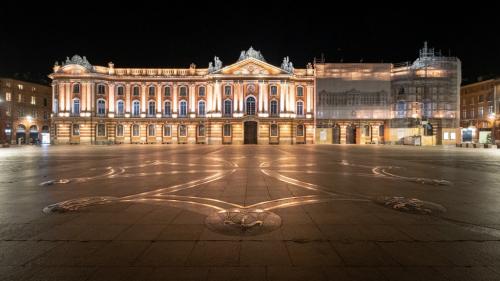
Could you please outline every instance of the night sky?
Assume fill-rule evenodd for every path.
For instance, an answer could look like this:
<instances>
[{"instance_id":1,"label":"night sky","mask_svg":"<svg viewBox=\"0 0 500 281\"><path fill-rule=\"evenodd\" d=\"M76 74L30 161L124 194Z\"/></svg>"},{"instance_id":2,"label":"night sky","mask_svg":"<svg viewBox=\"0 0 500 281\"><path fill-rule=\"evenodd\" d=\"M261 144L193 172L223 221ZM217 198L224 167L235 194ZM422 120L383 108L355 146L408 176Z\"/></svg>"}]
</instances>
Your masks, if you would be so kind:
<instances>
[{"instance_id":1,"label":"night sky","mask_svg":"<svg viewBox=\"0 0 500 281\"><path fill-rule=\"evenodd\" d=\"M239 4L219 4L215 2L209 6L200 7L192 2L184 6L151 4L141 8L134 6L122 6L109 7L93 4L82 4L72 7L67 4L26 8L22 6L9 7L0 11L0 75L38 78L47 76L56 60L60 61L75 54L84 55L93 65L106 65L110 60L118 67L170 67L187 68L191 62L200 67L206 67L216 54L226 66L236 61L241 50L247 50L250 45L261 51L268 62L279 66L284 56L289 56L295 67L302 67L323 53L327 62L402 62L415 60L424 40L447 55L458 56L462 62L464 83L475 82L478 76L488 77L500 74L500 23L491 7L473 8L467 7L458 12L448 7L430 8L431 4L395 9L388 7L368 8L359 2L358 7L337 7L327 8L323 4L307 5L275 5L246 1Z\"/></svg>"}]
</instances>

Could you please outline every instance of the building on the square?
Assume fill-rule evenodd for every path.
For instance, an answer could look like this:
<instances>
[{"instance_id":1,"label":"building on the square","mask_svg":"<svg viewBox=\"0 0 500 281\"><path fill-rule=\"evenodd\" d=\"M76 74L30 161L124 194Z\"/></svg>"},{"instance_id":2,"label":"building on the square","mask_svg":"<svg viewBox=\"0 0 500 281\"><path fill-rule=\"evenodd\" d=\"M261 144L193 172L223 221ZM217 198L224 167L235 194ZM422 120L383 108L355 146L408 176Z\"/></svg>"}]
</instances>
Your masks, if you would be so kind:
<instances>
[{"instance_id":1,"label":"building on the square","mask_svg":"<svg viewBox=\"0 0 500 281\"><path fill-rule=\"evenodd\" d=\"M478 82L462 86L460 93L460 105L461 113L460 118L462 130L462 142L465 143L500 143L500 79L496 78Z\"/></svg>"},{"instance_id":2,"label":"building on the square","mask_svg":"<svg viewBox=\"0 0 500 281\"><path fill-rule=\"evenodd\" d=\"M16 143L21 144L43 142L50 143L50 138L49 134L50 128L51 102L51 87L45 85L29 82L8 78L0 78L0 143Z\"/></svg>"},{"instance_id":3,"label":"building on the square","mask_svg":"<svg viewBox=\"0 0 500 281\"><path fill-rule=\"evenodd\" d=\"M395 143L425 145L455 144L459 137L459 94L461 79L461 63L457 57L446 57L428 47L426 42L418 57L413 63L396 64L378 63L357 63L353 64L339 63L323 63L315 65L317 82L316 143L354 143L358 144L375 143Z\"/></svg>"},{"instance_id":4,"label":"building on the square","mask_svg":"<svg viewBox=\"0 0 500 281\"><path fill-rule=\"evenodd\" d=\"M52 75L53 121L53 143L153 143L264 144L314 143L314 70L311 64L305 69L294 68L287 56L279 67L267 63L260 52L251 48L242 52L235 63L225 66L217 56L206 68L198 68L193 64L186 69L143 68L115 68L112 62L107 67L91 65L85 57L74 56L60 65L55 65Z\"/></svg>"},{"instance_id":5,"label":"building on the square","mask_svg":"<svg viewBox=\"0 0 500 281\"><path fill-rule=\"evenodd\" d=\"M251 48L242 52L236 62L224 67L218 56L205 68L198 68L193 64L186 69L116 68L110 62L107 67L91 65L85 57L73 56L61 65L55 64L53 73L49 77L53 79L53 143L176 143L241 144L245 143L274 144L324 143L335 144L367 144L386 143L428 145L455 144L460 139L459 118L459 93L461 78L461 64L459 58L443 56L425 44L415 62L402 64L378 63L316 63L303 69L294 68L287 56L279 67L267 63L261 53Z\"/></svg>"}]
</instances>

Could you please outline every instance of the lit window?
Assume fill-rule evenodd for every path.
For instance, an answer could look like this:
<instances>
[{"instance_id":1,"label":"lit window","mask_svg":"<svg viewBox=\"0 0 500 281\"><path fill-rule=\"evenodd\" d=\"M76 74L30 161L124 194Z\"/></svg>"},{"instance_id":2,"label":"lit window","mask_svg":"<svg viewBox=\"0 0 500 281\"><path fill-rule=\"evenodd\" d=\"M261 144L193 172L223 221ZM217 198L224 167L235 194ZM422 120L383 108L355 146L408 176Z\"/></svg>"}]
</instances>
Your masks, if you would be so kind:
<instances>
[{"instance_id":1,"label":"lit window","mask_svg":"<svg viewBox=\"0 0 500 281\"><path fill-rule=\"evenodd\" d=\"M36 88L34 87L32 87L32 91L35 92L36 90Z\"/></svg>"},{"instance_id":2,"label":"lit window","mask_svg":"<svg viewBox=\"0 0 500 281\"><path fill-rule=\"evenodd\" d=\"M36 97L35 96L31 96L31 104L34 105L36 104Z\"/></svg>"},{"instance_id":3,"label":"lit window","mask_svg":"<svg viewBox=\"0 0 500 281\"><path fill-rule=\"evenodd\" d=\"M22 84L18 84L18 88L19 90L23 90L23 85Z\"/></svg>"},{"instance_id":4,"label":"lit window","mask_svg":"<svg viewBox=\"0 0 500 281\"><path fill-rule=\"evenodd\" d=\"M255 115L255 98L253 97L248 97L246 103L246 114L249 115Z\"/></svg>"},{"instance_id":5,"label":"lit window","mask_svg":"<svg viewBox=\"0 0 500 281\"><path fill-rule=\"evenodd\" d=\"M19 103L22 102L22 94L18 94L18 101Z\"/></svg>"},{"instance_id":6,"label":"lit window","mask_svg":"<svg viewBox=\"0 0 500 281\"><path fill-rule=\"evenodd\" d=\"M12 99L11 94L10 92L6 92L5 97L6 101L11 101L11 97Z\"/></svg>"}]
</instances>

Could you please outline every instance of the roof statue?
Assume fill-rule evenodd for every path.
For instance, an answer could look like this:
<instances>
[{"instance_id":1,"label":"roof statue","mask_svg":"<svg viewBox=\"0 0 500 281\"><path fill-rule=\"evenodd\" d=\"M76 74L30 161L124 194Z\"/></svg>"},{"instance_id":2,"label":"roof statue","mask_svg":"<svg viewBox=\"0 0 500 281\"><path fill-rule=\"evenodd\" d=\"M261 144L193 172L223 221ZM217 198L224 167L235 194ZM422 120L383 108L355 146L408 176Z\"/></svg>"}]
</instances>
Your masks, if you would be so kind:
<instances>
[{"instance_id":1,"label":"roof statue","mask_svg":"<svg viewBox=\"0 0 500 281\"><path fill-rule=\"evenodd\" d=\"M260 51L254 50L253 47L251 47L246 51L241 51L240 56L238 60L239 61L249 58L252 58L260 60L265 62L265 60L263 56Z\"/></svg>"},{"instance_id":2,"label":"roof statue","mask_svg":"<svg viewBox=\"0 0 500 281\"><path fill-rule=\"evenodd\" d=\"M293 69L293 64L290 60L289 62L289 57L287 56L286 58L285 56L281 65L281 69L282 69L290 73L292 73L294 68Z\"/></svg>"},{"instance_id":3,"label":"roof statue","mask_svg":"<svg viewBox=\"0 0 500 281\"><path fill-rule=\"evenodd\" d=\"M75 54L70 60L69 57L67 57L65 62L62 63L62 66L70 65L73 64L80 65L88 69L88 70L92 70L94 69L93 67L88 61L84 55L83 58L78 55Z\"/></svg>"},{"instance_id":4,"label":"roof statue","mask_svg":"<svg viewBox=\"0 0 500 281\"><path fill-rule=\"evenodd\" d=\"M222 67L222 61L218 58L220 57L215 56L214 58L214 62L209 62L208 68L208 72L211 73L220 70Z\"/></svg>"}]
</instances>

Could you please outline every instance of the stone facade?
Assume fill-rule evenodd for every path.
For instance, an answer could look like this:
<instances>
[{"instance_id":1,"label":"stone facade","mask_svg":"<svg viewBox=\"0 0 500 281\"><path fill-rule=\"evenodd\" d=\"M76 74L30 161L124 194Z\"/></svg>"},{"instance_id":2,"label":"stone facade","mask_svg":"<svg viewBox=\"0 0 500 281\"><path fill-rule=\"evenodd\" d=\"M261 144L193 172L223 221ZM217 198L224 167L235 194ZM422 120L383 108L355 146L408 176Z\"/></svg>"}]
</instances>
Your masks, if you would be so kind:
<instances>
[{"instance_id":1,"label":"stone facade","mask_svg":"<svg viewBox=\"0 0 500 281\"><path fill-rule=\"evenodd\" d=\"M35 143L42 138L42 134L49 133L50 129L51 101L51 89L49 86L8 78L0 78L0 143L18 143L22 144L31 143Z\"/></svg>"}]
</instances>

